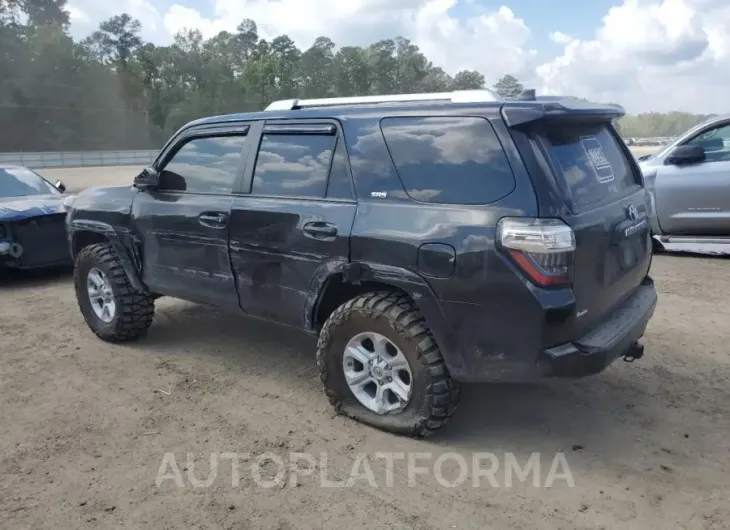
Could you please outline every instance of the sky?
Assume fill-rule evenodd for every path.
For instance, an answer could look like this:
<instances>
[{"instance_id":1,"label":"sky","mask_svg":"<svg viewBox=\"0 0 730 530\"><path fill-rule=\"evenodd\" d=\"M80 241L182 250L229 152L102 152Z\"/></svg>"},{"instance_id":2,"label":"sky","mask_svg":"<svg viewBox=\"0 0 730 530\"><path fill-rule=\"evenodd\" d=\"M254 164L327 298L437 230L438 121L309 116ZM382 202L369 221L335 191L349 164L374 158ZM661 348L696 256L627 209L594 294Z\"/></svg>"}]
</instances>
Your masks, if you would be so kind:
<instances>
[{"instance_id":1,"label":"sky","mask_svg":"<svg viewBox=\"0 0 730 530\"><path fill-rule=\"evenodd\" d=\"M452 74L462 69L480 70L490 85L507 73L515 76L528 88L535 88L538 94L566 94L622 104L630 113L677 110L700 113L730 113L730 0L102 0L69 0L72 35L82 38L91 33L101 21L125 11L143 23L142 37L156 44L169 44L177 30L198 28L207 38L223 30L233 31L244 17L256 21L261 36L268 39L287 33L302 50L310 46L318 36L328 36L338 45L367 45L381 39L403 36L415 43L432 62Z\"/></svg>"}]
</instances>

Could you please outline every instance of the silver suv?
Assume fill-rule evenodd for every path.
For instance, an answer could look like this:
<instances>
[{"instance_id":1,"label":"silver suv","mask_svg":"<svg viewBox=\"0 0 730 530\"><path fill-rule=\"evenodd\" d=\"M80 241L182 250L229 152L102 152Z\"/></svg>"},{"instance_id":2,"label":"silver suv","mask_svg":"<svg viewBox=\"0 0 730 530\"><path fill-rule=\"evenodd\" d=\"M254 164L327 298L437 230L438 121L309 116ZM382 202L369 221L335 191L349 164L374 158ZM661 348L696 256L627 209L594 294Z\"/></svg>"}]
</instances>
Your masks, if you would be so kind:
<instances>
[{"instance_id":1,"label":"silver suv","mask_svg":"<svg viewBox=\"0 0 730 530\"><path fill-rule=\"evenodd\" d=\"M687 242L705 244L730 244L730 115L713 118L696 126L654 155L646 155L638 159L652 203L651 224L656 243L661 249L661 243Z\"/></svg>"}]
</instances>

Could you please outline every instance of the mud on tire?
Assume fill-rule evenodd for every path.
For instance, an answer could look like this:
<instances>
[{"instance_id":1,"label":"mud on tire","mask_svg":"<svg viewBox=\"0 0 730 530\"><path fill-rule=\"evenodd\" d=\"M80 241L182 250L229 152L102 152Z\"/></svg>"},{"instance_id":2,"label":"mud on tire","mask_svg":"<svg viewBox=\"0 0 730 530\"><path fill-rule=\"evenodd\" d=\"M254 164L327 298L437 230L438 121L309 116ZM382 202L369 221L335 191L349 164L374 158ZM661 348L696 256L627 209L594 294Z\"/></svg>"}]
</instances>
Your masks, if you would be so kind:
<instances>
[{"instance_id":1,"label":"mud on tire","mask_svg":"<svg viewBox=\"0 0 730 530\"><path fill-rule=\"evenodd\" d=\"M441 353L425 321L408 295L386 291L364 294L347 302L334 311L324 324L318 340L317 361L320 378L330 402L337 412L357 421L385 431L420 438L430 435L443 426L456 409L460 396L459 384L451 379ZM363 406L351 391L345 379L343 367L343 355L347 344L354 336L363 332L375 332L387 337L407 357L412 374L412 394L407 406L398 412L381 415Z\"/></svg>"},{"instance_id":2,"label":"mud on tire","mask_svg":"<svg viewBox=\"0 0 730 530\"><path fill-rule=\"evenodd\" d=\"M79 307L90 329L101 339L110 342L121 342L134 340L144 336L152 322L154 314L154 298L136 290L128 279L114 248L110 243L100 243L84 247L76 257L74 272L74 286ZM92 268L98 268L107 278L111 288L116 308L113 318L107 323L99 318L92 307L87 288L87 275Z\"/></svg>"}]
</instances>

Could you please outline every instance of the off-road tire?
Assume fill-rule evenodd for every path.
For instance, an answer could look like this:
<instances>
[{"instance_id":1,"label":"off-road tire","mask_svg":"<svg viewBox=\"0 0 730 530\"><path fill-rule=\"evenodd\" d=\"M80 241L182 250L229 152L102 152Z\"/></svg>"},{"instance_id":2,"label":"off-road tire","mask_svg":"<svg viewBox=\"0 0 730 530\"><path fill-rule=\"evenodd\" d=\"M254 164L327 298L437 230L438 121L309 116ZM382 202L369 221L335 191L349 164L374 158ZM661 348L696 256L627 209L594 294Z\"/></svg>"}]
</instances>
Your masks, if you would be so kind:
<instances>
[{"instance_id":1,"label":"off-road tire","mask_svg":"<svg viewBox=\"0 0 730 530\"><path fill-rule=\"evenodd\" d=\"M153 320L154 312L154 298L135 289L127 277L114 247L109 243L98 243L83 248L76 257L74 271L74 283L78 305L90 329L101 339L108 342L123 342L135 340L145 336ZM99 268L107 277L112 289L116 307L115 315L111 322L107 323L98 318L91 306L86 285L88 272L93 267Z\"/></svg>"},{"instance_id":2,"label":"off-road tire","mask_svg":"<svg viewBox=\"0 0 730 530\"><path fill-rule=\"evenodd\" d=\"M429 436L442 427L455 411L460 397L459 384L450 377L441 352L426 322L409 296L399 293L382 291L364 294L345 303L335 310L326 321L319 336L317 351L317 362L320 378L329 401L338 413L364 424L389 432L419 438ZM367 331L380 333L393 342L407 358L411 367L413 391L408 405L401 411L392 414L380 415L364 407L353 394L345 380L342 365L343 356L346 345L356 334Z\"/></svg>"}]
</instances>

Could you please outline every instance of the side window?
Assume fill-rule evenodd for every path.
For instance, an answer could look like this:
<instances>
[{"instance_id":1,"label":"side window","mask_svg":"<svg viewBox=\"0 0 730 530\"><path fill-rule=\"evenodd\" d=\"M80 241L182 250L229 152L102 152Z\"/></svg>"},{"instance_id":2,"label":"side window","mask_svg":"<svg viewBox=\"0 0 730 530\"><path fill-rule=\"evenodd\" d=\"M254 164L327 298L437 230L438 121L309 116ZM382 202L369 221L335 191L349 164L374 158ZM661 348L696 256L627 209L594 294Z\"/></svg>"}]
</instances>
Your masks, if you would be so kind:
<instances>
[{"instance_id":1,"label":"side window","mask_svg":"<svg viewBox=\"0 0 730 530\"><path fill-rule=\"evenodd\" d=\"M705 151L706 161L709 162L730 161L730 123L707 131L697 136L688 142L687 145L693 145L702 147Z\"/></svg>"},{"instance_id":2,"label":"side window","mask_svg":"<svg viewBox=\"0 0 730 530\"><path fill-rule=\"evenodd\" d=\"M324 198L326 193L328 176L330 169L336 137L331 135L313 134L271 134L263 133L253 175L252 194L283 196L300 196Z\"/></svg>"},{"instance_id":3,"label":"side window","mask_svg":"<svg viewBox=\"0 0 730 530\"><path fill-rule=\"evenodd\" d=\"M352 192L350 182L350 175L347 162L347 154L343 138L339 137L337 141L327 188L327 198L352 199Z\"/></svg>"},{"instance_id":4,"label":"side window","mask_svg":"<svg viewBox=\"0 0 730 530\"><path fill-rule=\"evenodd\" d=\"M483 117L449 117L403 118L388 118L381 121L381 128L391 156L408 195L415 200L430 203L468 204L488 204L508 195L515 187L514 177L501 145L490 123Z\"/></svg>"},{"instance_id":5,"label":"side window","mask_svg":"<svg viewBox=\"0 0 730 530\"><path fill-rule=\"evenodd\" d=\"M160 190L185 191L195 193L231 193L233 189L241 162L241 154L246 136L227 136L195 138L184 144L173 156L165 166L160 176Z\"/></svg>"}]
</instances>

